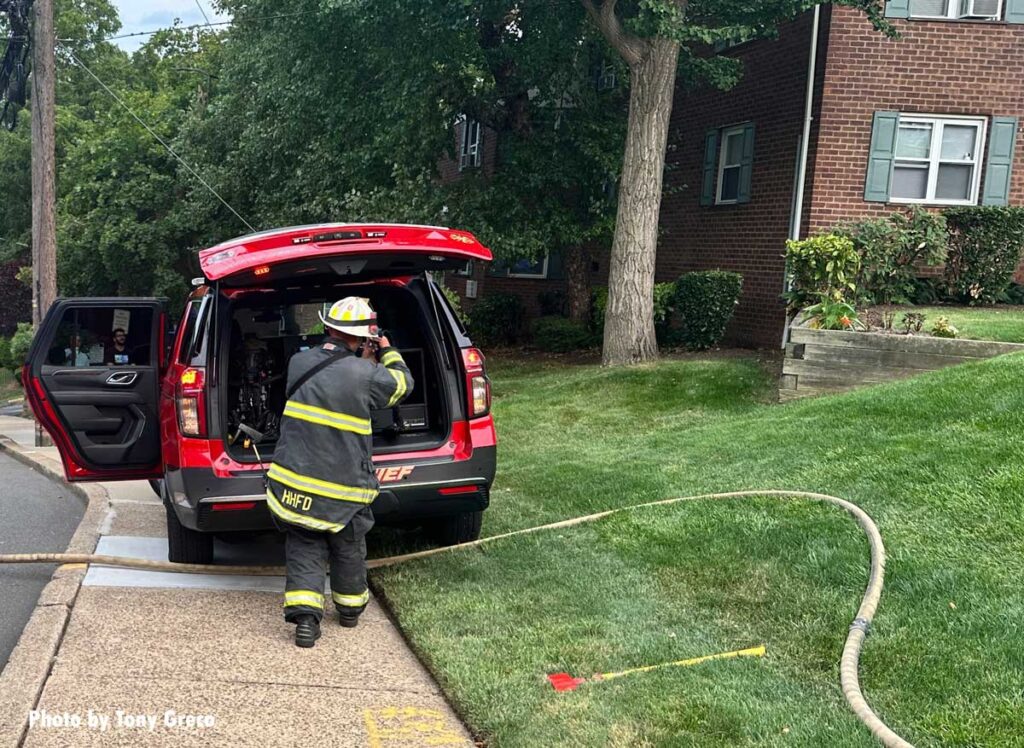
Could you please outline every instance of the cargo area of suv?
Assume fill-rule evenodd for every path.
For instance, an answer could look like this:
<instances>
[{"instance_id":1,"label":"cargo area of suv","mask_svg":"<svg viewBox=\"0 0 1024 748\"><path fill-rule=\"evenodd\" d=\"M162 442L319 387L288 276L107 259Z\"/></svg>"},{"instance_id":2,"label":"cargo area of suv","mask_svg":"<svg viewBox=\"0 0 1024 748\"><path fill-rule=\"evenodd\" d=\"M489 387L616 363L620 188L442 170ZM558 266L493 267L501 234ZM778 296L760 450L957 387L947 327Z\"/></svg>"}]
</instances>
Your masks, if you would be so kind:
<instances>
[{"instance_id":1,"label":"cargo area of suv","mask_svg":"<svg viewBox=\"0 0 1024 748\"><path fill-rule=\"evenodd\" d=\"M458 408L459 383L452 370L456 351L440 320L442 310L424 278L415 278L406 285L390 284L342 285L327 287L237 290L221 300L219 314L228 323L218 326L227 332L219 347L219 368L227 374L218 407L223 436L229 455L242 462L256 460L255 450L238 428L243 423L266 435L255 446L263 460L272 459L285 401L288 362L294 354L320 344L325 334L317 314L337 299L353 294L367 298L378 314L379 323L410 368L416 386L401 406L372 413L374 454L384 454L437 448L448 436L453 410Z\"/></svg>"},{"instance_id":2,"label":"cargo area of suv","mask_svg":"<svg viewBox=\"0 0 1024 748\"><path fill-rule=\"evenodd\" d=\"M366 298L377 313L378 324L402 354L416 383L399 407L373 412L373 466L381 489L371 507L379 523L422 527L441 544L464 542L478 537L495 472L496 436L490 411L491 393L483 358L432 276L493 257L470 233L441 227L388 224L325 224L277 229L239 237L199 252L201 272L180 316L167 309L165 298L58 298L37 331L23 374L29 404L59 449L68 481L149 480L165 501L170 561L209 563L213 556L213 536L272 530L262 471L273 458L285 403L288 362L298 352L320 344L325 336L317 313L346 295Z\"/></svg>"}]
</instances>

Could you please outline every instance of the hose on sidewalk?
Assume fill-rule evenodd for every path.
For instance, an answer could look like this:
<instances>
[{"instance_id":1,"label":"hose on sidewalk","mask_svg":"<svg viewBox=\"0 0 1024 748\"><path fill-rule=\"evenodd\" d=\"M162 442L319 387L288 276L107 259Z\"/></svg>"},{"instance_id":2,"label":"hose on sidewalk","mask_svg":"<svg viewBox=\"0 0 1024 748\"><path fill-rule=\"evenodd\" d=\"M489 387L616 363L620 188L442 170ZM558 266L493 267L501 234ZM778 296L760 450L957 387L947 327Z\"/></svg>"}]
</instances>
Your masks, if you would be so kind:
<instances>
[{"instance_id":1,"label":"hose on sidewalk","mask_svg":"<svg viewBox=\"0 0 1024 748\"><path fill-rule=\"evenodd\" d=\"M642 503L488 537L458 545L437 548L367 561L367 568L380 568L494 542L502 539L548 530L561 529L595 521L623 512L701 500L724 500L762 497L811 500L830 504L842 508L856 519L869 541L871 561L867 586L845 642L840 662L840 683L844 696L855 715L886 748L914 748L886 725L869 706L860 688L858 670L860 653L878 605L884 584L885 549L878 527L868 514L858 506L844 499L820 493L782 490L748 490L735 492L704 494ZM262 576L284 576L284 568L279 566L222 566L178 563L92 554L42 553L38 554L0 554L0 563L41 563L88 564L170 572Z\"/></svg>"}]
</instances>

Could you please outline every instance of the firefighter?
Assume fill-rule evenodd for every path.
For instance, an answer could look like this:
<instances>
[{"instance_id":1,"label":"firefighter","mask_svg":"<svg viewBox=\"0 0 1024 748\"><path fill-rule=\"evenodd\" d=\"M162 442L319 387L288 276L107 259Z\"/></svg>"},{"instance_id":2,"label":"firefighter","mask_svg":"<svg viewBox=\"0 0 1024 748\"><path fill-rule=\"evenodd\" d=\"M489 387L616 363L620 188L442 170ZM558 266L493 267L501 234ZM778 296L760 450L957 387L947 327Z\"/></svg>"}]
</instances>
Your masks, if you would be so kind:
<instances>
[{"instance_id":1,"label":"firefighter","mask_svg":"<svg viewBox=\"0 0 1024 748\"><path fill-rule=\"evenodd\" d=\"M329 558L331 597L344 627L355 627L369 599L365 565L365 536L374 523L370 505L380 490L371 459L372 436L371 410L397 406L415 385L401 354L378 331L376 315L366 299L349 297L335 303L326 316L319 314L329 338L320 346L294 355L289 363L285 405L279 439L268 474L267 502L278 527L286 533L286 587L284 605L285 620L296 624L295 644L311 648L320 636L320 623L324 610L324 573Z\"/></svg>"}]
</instances>

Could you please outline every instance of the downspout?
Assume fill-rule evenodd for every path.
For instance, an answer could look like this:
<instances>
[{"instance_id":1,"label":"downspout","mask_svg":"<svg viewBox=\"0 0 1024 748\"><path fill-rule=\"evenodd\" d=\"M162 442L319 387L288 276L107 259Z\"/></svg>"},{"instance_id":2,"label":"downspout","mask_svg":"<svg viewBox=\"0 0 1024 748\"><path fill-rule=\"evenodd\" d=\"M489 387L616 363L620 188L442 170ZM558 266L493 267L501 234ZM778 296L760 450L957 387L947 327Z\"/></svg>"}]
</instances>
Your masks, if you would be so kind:
<instances>
[{"instance_id":1,"label":"downspout","mask_svg":"<svg viewBox=\"0 0 1024 748\"><path fill-rule=\"evenodd\" d=\"M821 4L814 6L805 101L805 110L799 157L799 164L796 177L796 194L791 218L790 239L800 240L803 213L811 128L813 117L813 104L816 73ZM785 348L789 338L789 331L792 320L787 313L781 347ZM792 281L787 266L784 282L784 291L791 291Z\"/></svg>"}]
</instances>

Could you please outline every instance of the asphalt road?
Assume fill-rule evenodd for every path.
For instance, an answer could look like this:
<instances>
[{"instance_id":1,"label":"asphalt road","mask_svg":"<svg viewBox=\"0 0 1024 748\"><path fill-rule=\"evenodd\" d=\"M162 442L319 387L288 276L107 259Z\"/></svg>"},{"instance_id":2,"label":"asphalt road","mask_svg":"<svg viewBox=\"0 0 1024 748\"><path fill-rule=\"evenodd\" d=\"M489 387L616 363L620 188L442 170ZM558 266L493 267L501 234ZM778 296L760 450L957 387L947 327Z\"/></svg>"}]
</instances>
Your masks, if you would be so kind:
<instances>
[{"instance_id":1,"label":"asphalt road","mask_svg":"<svg viewBox=\"0 0 1024 748\"><path fill-rule=\"evenodd\" d=\"M0 453L0 553L59 552L64 550L81 519L85 506L84 501L62 484L49 479L5 455ZM39 595L54 570L54 565L0 565L0 668L5 664L33 610Z\"/></svg>"}]
</instances>

